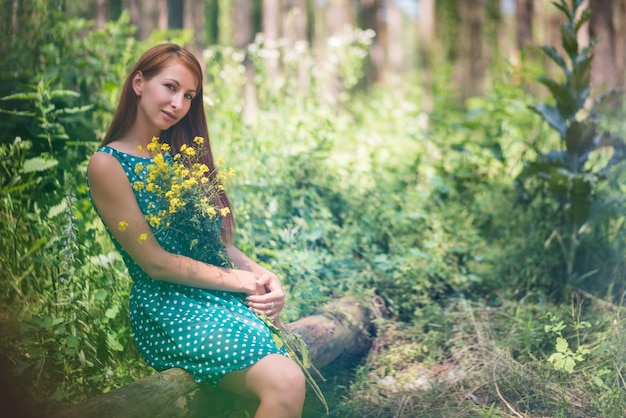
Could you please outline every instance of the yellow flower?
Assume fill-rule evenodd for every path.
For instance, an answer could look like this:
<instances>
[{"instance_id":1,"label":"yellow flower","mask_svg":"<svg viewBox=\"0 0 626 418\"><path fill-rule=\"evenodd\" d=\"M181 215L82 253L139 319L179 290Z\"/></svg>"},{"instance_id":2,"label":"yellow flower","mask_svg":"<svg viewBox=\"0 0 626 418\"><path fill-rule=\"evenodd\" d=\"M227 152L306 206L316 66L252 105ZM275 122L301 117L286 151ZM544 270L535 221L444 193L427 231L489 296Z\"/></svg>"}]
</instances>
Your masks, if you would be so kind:
<instances>
[{"instance_id":1,"label":"yellow flower","mask_svg":"<svg viewBox=\"0 0 626 418\"><path fill-rule=\"evenodd\" d=\"M187 146L186 144L182 144L179 151L181 152L179 153L183 153L185 150L186 148L187 150Z\"/></svg>"},{"instance_id":2,"label":"yellow flower","mask_svg":"<svg viewBox=\"0 0 626 418\"><path fill-rule=\"evenodd\" d=\"M155 190L155 184L153 183L148 183L146 187L146 190L150 192L156 191Z\"/></svg>"},{"instance_id":3,"label":"yellow flower","mask_svg":"<svg viewBox=\"0 0 626 418\"><path fill-rule=\"evenodd\" d=\"M118 223L118 227L120 231L125 231L127 229L128 225L129 224L125 221L121 221Z\"/></svg>"},{"instance_id":4,"label":"yellow flower","mask_svg":"<svg viewBox=\"0 0 626 418\"><path fill-rule=\"evenodd\" d=\"M233 177L235 176L235 170L231 167L228 172L228 177L232 178Z\"/></svg>"},{"instance_id":5,"label":"yellow flower","mask_svg":"<svg viewBox=\"0 0 626 418\"><path fill-rule=\"evenodd\" d=\"M186 148L185 150L185 154L188 156L195 156L195 149L193 148Z\"/></svg>"},{"instance_id":6,"label":"yellow flower","mask_svg":"<svg viewBox=\"0 0 626 418\"><path fill-rule=\"evenodd\" d=\"M193 142L199 145L200 145L204 142L204 138L199 136L195 136L197 137L194 137Z\"/></svg>"},{"instance_id":7,"label":"yellow flower","mask_svg":"<svg viewBox=\"0 0 626 418\"><path fill-rule=\"evenodd\" d=\"M161 220L159 217L152 214L151 214L147 216L149 222L151 226L156 227L160 226Z\"/></svg>"},{"instance_id":8,"label":"yellow flower","mask_svg":"<svg viewBox=\"0 0 626 418\"><path fill-rule=\"evenodd\" d=\"M137 147L137 151L141 153L143 152L143 148L142 145L138 145Z\"/></svg>"},{"instance_id":9,"label":"yellow flower","mask_svg":"<svg viewBox=\"0 0 626 418\"><path fill-rule=\"evenodd\" d=\"M230 212L230 209L227 207L223 207L225 208L220 209L220 213L222 217L226 217Z\"/></svg>"},{"instance_id":10,"label":"yellow flower","mask_svg":"<svg viewBox=\"0 0 626 418\"><path fill-rule=\"evenodd\" d=\"M217 159L217 163L218 165L222 165L225 164L225 160L223 158L219 157Z\"/></svg>"},{"instance_id":11,"label":"yellow flower","mask_svg":"<svg viewBox=\"0 0 626 418\"><path fill-rule=\"evenodd\" d=\"M161 151L164 152L169 152L171 149L169 144L165 143L161 144Z\"/></svg>"},{"instance_id":12,"label":"yellow flower","mask_svg":"<svg viewBox=\"0 0 626 418\"><path fill-rule=\"evenodd\" d=\"M142 181L137 181L133 183L133 189L139 191L143 190L144 188L144 182Z\"/></svg>"},{"instance_id":13,"label":"yellow flower","mask_svg":"<svg viewBox=\"0 0 626 418\"><path fill-rule=\"evenodd\" d=\"M138 240L139 243L142 243L147 240L147 234L145 233L143 233L139 235Z\"/></svg>"},{"instance_id":14,"label":"yellow flower","mask_svg":"<svg viewBox=\"0 0 626 418\"><path fill-rule=\"evenodd\" d=\"M186 179L182 184L183 189L187 189L197 184L197 180L196 179L192 177L193 178Z\"/></svg>"},{"instance_id":15,"label":"yellow flower","mask_svg":"<svg viewBox=\"0 0 626 418\"><path fill-rule=\"evenodd\" d=\"M134 169L134 171L136 174L140 173L143 169L144 168L143 164L139 162L140 163L137 163ZM139 148L142 146L137 147Z\"/></svg>"}]
</instances>

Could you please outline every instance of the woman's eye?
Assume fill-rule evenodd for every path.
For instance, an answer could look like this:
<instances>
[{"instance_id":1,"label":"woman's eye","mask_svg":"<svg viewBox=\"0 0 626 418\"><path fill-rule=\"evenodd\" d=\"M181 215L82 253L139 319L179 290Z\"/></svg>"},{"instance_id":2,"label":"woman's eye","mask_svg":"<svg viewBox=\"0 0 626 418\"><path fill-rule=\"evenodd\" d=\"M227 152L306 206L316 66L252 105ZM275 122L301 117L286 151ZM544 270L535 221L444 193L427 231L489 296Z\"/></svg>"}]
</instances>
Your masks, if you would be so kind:
<instances>
[{"instance_id":1,"label":"woman's eye","mask_svg":"<svg viewBox=\"0 0 626 418\"><path fill-rule=\"evenodd\" d=\"M165 87L170 90L174 90L174 86L171 84L165 84Z\"/></svg>"},{"instance_id":2,"label":"woman's eye","mask_svg":"<svg viewBox=\"0 0 626 418\"><path fill-rule=\"evenodd\" d=\"M186 93L185 98L189 100L193 100L194 96L190 94L187 94Z\"/></svg>"}]
</instances>

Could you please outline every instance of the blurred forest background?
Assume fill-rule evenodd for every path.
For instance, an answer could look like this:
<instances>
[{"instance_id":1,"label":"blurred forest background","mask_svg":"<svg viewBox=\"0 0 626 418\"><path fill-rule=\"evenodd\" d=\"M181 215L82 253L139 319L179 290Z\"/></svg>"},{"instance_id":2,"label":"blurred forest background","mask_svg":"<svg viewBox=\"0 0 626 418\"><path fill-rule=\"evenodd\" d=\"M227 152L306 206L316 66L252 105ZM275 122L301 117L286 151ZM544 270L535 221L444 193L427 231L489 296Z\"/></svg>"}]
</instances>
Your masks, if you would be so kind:
<instances>
[{"instance_id":1,"label":"blurred forest background","mask_svg":"<svg viewBox=\"0 0 626 418\"><path fill-rule=\"evenodd\" d=\"M283 322L298 320L332 299L349 296L368 306L375 322L370 353L352 363L322 371L328 380L320 382L334 417L626 417L624 296L626 292L625 110L621 91L626 81L626 0L102 0L0 0L0 317L0 367L2 400L25 416L40 416L118 388L155 372L140 359L130 333L127 298L132 282L90 203L85 181L86 163L105 133L129 68L146 48L168 40L190 48L204 64L207 116L215 152L238 172L228 189L237 213L239 247L282 277L289 295ZM305 417L326 416L313 394L307 400Z\"/></svg>"}]
</instances>

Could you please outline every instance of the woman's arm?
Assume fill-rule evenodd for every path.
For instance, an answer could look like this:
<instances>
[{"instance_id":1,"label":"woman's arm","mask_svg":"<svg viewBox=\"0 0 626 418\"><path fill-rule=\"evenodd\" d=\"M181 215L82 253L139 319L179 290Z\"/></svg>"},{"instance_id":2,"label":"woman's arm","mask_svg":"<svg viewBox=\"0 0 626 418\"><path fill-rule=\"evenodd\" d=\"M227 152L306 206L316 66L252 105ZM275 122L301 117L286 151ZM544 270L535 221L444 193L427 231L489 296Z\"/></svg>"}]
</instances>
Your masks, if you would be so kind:
<instances>
[{"instance_id":1,"label":"woman's arm","mask_svg":"<svg viewBox=\"0 0 626 418\"><path fill-rule=\"evenodd\" d=\"M122 167L114 157L106 153L98 152L93 155L89 163L88 172L89 185L93 202L104 222L115 238L133 259L151 278L195 287L246 293L250 295L259 293L258 278L254 270L223 268L203 263L188 257L167 252L160 245L154 236L149 225L139 207L129 181ZM120 231L119 224L123 220L128 226L124 231ZM138 240L143 233L148 238L144 241Z\"/></svg>"},{"instance_id":2,"label":"woman's arm","mask_svg":"<svg viewBox=\"0 0 626 418\"><path fill-rule=\"evenodd\" d=\"M259 292L255 294L250 294L247 298L248 306L255 311L260 313L264 313L270 317L274 322L278 321L278 315L285 305L285 295L280 281L277 275L264 268L249 258L232 244L227 244L227 251L230 258L238 268L252 272L256 275L257 281L260 286Z\"/></svg>"}]
</instances>

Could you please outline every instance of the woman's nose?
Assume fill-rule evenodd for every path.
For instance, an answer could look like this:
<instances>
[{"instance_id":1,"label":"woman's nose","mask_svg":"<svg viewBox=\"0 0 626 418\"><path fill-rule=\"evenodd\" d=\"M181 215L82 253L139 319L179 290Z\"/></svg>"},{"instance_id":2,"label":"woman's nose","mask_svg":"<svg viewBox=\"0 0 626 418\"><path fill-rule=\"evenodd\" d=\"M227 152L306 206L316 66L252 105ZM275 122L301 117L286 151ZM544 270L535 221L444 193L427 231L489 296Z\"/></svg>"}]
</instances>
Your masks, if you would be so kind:
<instances>
[{"instance_id":1,"label":"woman's nose","mask_svg":"<svg viewBox=\"0 0 626 418\"><path fill-rule=\"evenodd\" d=\"M176 94L172 97L172 101L171 104L173 108L182 108L182 103L184 99L184 95L182 94Z\"/></svg>"}]
</instances>

